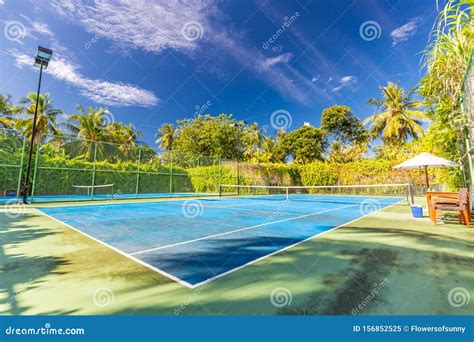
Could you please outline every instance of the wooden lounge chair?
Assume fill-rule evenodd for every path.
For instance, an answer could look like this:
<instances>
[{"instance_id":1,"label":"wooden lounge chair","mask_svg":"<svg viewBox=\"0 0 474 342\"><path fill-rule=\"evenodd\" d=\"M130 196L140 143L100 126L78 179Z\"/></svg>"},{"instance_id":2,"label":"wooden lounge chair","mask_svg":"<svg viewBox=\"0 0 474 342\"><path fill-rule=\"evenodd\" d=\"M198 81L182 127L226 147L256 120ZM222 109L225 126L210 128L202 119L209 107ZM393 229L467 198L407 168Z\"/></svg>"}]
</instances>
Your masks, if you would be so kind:
<instances>
[{"instance_id":1,"label":"wooden lounge chair","mask_svg":"<svg viewBox=\"0 0 474 342\"><path fill-rule=\"evenodd\" d=\"M438 196L432 198L432 202L431 204L436 214L439 211L457 211L460 222L470 227L471 216L470 212L469 197L469 193L467 188L460 189L458 198L446 197ZM436 216L434 221L436 224Z\"/></svg>"}]
</instances>

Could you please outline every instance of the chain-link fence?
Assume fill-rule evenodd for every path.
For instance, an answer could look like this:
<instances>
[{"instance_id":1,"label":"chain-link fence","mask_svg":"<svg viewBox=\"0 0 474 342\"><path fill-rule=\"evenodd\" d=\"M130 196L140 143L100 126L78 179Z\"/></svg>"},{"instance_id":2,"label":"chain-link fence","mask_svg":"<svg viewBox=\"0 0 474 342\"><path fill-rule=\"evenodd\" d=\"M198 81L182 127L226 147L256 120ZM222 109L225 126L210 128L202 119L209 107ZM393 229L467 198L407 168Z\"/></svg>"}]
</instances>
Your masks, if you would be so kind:
<instances>
[{"instance_id":1,"label":"chain-link fence","mask_svg":"<svg viewBox=\"0 0 474 342\"><path fill-rule=\"evenodd\" d=\"M220 159L215 157L158 151L147 146L132 144L118 144L82 139L70 136L39 136L33 150L30 194L27 195L31 202L68 201L140 198L153 198L191 196L209 196L218 195L220 184L258 184L293 185L291 179L285 171L278 172L265 166ZM2 129L0 139L0 176L2 180L0 186L2 202L18 199L21 192L28 149L28 140L13 130Z\"/></svg>"},{"instance_id":2,"label":"chain-link fence","mask_svg":"<svg viewBox=\"0 0 474 342\"><path fill-rule=\"evenodd\" d=\"M25 161L26 145L26 137L14 130L4 128L0 128L0 203L7 203L11 201L16 201L21 188L23 172L23 166Z\"/></svg>"}]
</instances>

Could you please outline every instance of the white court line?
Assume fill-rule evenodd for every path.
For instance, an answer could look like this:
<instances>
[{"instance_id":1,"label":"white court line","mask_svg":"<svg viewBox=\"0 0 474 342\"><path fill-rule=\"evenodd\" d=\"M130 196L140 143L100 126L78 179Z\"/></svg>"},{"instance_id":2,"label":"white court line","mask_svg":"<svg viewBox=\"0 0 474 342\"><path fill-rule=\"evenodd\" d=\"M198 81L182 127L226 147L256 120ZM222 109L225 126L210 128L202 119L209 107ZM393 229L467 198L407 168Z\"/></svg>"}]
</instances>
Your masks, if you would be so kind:
<instances>
[{"instance_id":1,"label":"white court line","mask_svg":"<svg viewBox=\"0 0 474 342\"><path fill-rule=\"evenodd\" d=\"M368 216L373 215L377 213L382 210L386 209L399 203L406 200L404 199L399 201L362 216L330 229L314 235L305 239L292 244L268 254L266 254L256 259L250 261L240 266L231 269L225 272L219 274L213 277L211 277L201 282L192 285L192 289L201 286L219 278L223 277L253 264L257 262L265 259L272 256L280 253L305 242L332 231L350 224Z\"/></svg>"},{"instance_id":2,"label":"white court line","mask_svg":"<svg viewBox=\"0 0 474 342\"><path fill-rule=\"evenodd\" d=\"M59 223L64 225L69 228L70 228L79 233L95 241L132 260L154 271L187 287L192 289L195 286L173 275L151 265L137 258L133 257L133 256L98 239L56 218L47 214L36 208L31 208L35 211Z\"/></svg>"},{"instance_id":3,"label":"white court line","mask_svg":"<svg viewBox=\"0 0 474 342\"><path fill-rule=\"evenodd\" d=\"M146 267L188 288L193 289L225 276L257 262L296 246L314 238L330 232L334 230L352 223L370 215L372 215L382 210L384 210L405 200L403 198L402 200L386 206L375 211L359 217L353 220L340 225L292 244L256 259L250 261L242 265L195 284L191 284L169 273L151 265L104 242L58 219L45 213L38 209L32 208L35 211L85 236L136 262L141 265ZM332 209L337 210L344 208L343 207ZM101 205L98 202L96 205ZM148 203L154 203L153 201ZM310 215L315 215L315 213Z\"/></svg>"},{"instance_id":4,"label":"white court line","mask_svg":"<svg viewBox=\"0 0 474 342\"><path fill-rule=\"evenodd\" d=\"M314 213L302 215L298 216L262 224L241 228L234 230L226 232L216 234L194 239L172 244L158 247L144 250L132 253L129 255L136 255L173 247L191 243L198 241L205 240L217 237L235 233L248 230L253 229L260 227L289 221L321 214L346 208L355 206L359 206L359 204L354 204L330 209Z\"/></svg>"}]
</instances>

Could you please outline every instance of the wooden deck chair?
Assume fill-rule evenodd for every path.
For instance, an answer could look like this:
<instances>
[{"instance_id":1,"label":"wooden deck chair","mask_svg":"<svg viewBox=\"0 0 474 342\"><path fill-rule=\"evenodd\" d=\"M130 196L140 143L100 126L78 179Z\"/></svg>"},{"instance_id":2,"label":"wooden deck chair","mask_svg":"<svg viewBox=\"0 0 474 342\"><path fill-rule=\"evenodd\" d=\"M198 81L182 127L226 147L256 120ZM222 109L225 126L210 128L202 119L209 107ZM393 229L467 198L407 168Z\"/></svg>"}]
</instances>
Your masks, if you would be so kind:
<instances>
[{"instance_id":1,"label":"wooden deck chair","mask_svg":"<svg viewBox=\"0 0 474 342\"><path fill-rule=\"evenodd\" d=\"M435 211L457 211L460 222L470 227L471 218L469 200L469 192L467 188L462 188L459 192L459 196L457 200L453 201L447 201L441 197L434 198L432 205Z\"/></svg>"}]
</instances>

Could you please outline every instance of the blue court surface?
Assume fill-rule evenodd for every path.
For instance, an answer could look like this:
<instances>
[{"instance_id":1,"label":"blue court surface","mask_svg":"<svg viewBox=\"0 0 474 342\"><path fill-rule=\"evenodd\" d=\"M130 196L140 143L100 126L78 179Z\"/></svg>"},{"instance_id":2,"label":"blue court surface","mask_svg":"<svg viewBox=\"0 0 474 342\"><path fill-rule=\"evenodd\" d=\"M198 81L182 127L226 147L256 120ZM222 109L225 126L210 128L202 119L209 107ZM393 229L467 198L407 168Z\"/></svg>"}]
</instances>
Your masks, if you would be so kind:
<instances>
[{"instance_id":1,"label":"blue court surface","mask_svg":"<svg viewBox=\"0 0 474 342\"><path fill-rule=\"evenodd\" d=\"M336 196L298 195L289 201L270 196L246 198L210 198L162 201L142 203L115 203L78 206L60 206L37 209L45 214L73 228L156 271L188 287L194 287L215 279L322 233L403 200L394 197Z\"/></svg>"}]
</instances>

